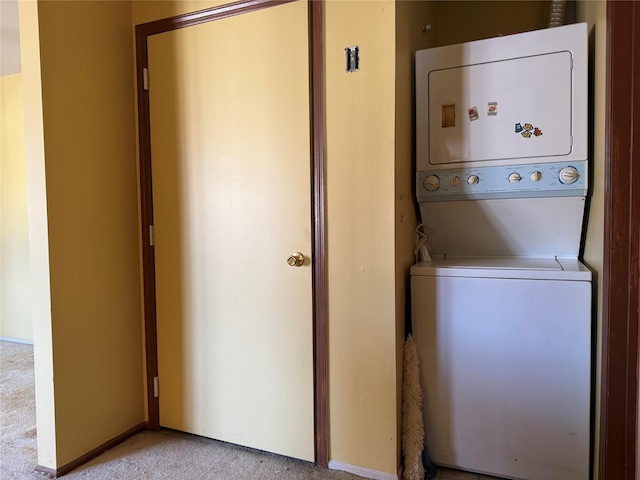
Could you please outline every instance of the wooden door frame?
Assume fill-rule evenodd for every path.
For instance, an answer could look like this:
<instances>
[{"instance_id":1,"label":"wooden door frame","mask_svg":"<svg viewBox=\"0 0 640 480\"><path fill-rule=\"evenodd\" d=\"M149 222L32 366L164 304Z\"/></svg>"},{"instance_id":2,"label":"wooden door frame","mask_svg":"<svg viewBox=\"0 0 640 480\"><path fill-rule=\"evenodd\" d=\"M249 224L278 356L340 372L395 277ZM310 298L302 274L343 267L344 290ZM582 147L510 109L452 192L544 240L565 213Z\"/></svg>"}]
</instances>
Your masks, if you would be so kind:
<instances>
[{"instance_id":1,"label":"wooden door frame","mask_svg":"<svg viewBox=\"0 0 640 480\"><path fill-rule=\"evenodd\" d=\"M636 480L637 462L638 408L638 332L640 297L640 157L640 36L640 4L632 1L607 0L607 72L605 138L605 229L604 241L601 404L598 479L603 480Z\"/></svg>"},{"instance_id":2,"label":"wooden door frame","mask_svg":"<svg viewBox=\"0 0 640 480\"><path fill-rule=\"evenodd\" d=\"M328 467L328 400L327 377L327 309L325 223L325 148L323 30L323 1L309 0L309 39L311 158L311 216L313 233L312 258L314 392L315 462L324 467ZM152 193L150 120L148 91L144 89L144 69L148 68L147 40L149 36L255 11L287 3L294 0L244 0L138 25L135 30L136 42L136 67L140 176L141 219L145 329L145 341L148 413L148 429L159 430L159 400L154 395L154 380L158 375L158 364L155 283L155 266L153 248L150 244L150 227L153 223L153 200Z\"/></svg>"}]
</instances>

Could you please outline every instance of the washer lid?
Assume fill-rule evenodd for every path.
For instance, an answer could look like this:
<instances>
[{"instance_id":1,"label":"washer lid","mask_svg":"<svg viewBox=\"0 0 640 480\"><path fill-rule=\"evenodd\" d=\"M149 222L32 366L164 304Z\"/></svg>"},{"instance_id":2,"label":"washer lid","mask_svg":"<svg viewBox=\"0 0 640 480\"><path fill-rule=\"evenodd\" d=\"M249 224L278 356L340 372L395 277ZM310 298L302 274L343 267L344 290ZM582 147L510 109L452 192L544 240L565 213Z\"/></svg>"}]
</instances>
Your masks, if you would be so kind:
<instances>
[{"instance_id":1,"label":"washer lid","mask_svg":"<svg viewBox=\"0 0 640 480\"><path fill-rule=\"evenodd\" d=\"M478 257L454 256L441 259L435 266L439 268L463 268L490 269L533 270L542 270L563 271L562 267L558 261L554 258L535 258L513 257Z\"/></svg>"},{"instance_id":2,"label":"washer lid","mask_svg":"<svg viewBox=\"0 0 640 480\"><path fill-rule=\"evenodd\" d=\"M500 257L449 256L445 257L435 258L430 262L421 262L411 267L411 276L420 276L462 277L493 278L534 279L545 280L569 280L590 281L592 276L591 271L584 265L576 259L560 259L553 257L532 258L528 257Z\"/></svg>"}]
</instances>

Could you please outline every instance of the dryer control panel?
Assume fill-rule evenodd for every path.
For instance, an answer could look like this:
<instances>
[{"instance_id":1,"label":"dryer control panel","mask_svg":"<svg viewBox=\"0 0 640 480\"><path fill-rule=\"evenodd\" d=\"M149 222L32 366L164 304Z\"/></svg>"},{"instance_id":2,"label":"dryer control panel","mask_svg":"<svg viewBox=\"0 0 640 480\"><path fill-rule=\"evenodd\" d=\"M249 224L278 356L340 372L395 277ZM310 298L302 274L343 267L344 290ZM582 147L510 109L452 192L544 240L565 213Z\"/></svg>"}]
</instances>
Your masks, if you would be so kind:
<instances>
[{"instance_id":1,"label":"dryer control panel","mask_svg":"<svg viewBox=\"0 0 640 480\"><path fill-rule=\"evenodd\" d=\"M586 197L588 184L587 173L587 160L568 163L562 162L517 165L418 171L417 176L417 190L418 202L511 198L560 197Z\"/></svg>"}]
</instances>

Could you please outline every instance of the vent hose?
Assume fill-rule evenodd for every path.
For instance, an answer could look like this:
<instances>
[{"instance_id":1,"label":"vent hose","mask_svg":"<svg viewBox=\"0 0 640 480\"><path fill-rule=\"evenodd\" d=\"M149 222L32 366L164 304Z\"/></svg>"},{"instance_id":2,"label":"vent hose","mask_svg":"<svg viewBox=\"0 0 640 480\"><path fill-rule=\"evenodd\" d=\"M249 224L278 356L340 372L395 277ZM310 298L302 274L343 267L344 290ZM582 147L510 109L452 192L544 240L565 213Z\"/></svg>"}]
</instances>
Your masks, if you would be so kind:
<instances>
[{"instance_id":1,"label":"vent hose","mask_svg":"<svg viewBox=\"0 0 640 480\"><path fill-rule=\"evenodd\" d=\"M564 25L565 21L565 17L567 6L567 0L551 0L549 3L548 27L556 27Z\"/></svg>"}]
</instances>

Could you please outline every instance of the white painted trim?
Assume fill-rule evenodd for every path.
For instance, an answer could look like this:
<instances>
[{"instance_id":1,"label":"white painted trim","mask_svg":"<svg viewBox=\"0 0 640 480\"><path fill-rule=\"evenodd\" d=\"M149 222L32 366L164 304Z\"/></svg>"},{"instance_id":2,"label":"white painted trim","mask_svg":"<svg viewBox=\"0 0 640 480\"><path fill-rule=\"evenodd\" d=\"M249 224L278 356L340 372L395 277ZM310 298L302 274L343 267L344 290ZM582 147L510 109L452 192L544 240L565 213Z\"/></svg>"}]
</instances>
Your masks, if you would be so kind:
<instances>
[{"instance_id":1,"label":"white painted trim","mask_svg":"<svg viewBox=\"0 0 640 480\"><path fill-rule=\"evenodd\" d=\"M329 460L328 469L343 471L374 480L398 480L398 475L379 471L352 465L333 460Z\"/></svg>"},{"instance_id":2,"label":"white painted trim","mask_svg":"<svg viewBox=\"0 0 640 480\"><path fill-rule=\"evenodd\" d=\"M29 340L21 339L17 338L5 337L0 336L0 341L4 341L9 342L23 344L32 345L33 347L33 341Z\"/></svg>"}]
</instances>

